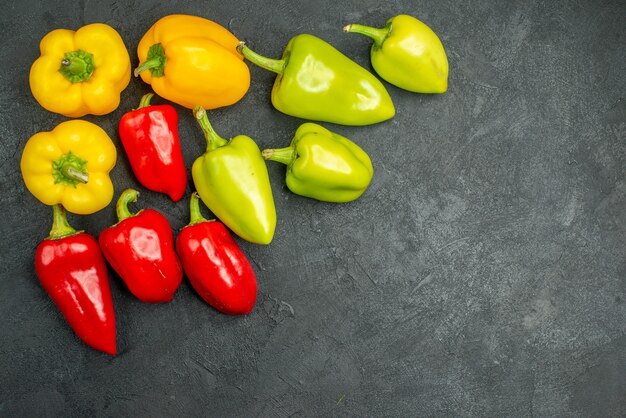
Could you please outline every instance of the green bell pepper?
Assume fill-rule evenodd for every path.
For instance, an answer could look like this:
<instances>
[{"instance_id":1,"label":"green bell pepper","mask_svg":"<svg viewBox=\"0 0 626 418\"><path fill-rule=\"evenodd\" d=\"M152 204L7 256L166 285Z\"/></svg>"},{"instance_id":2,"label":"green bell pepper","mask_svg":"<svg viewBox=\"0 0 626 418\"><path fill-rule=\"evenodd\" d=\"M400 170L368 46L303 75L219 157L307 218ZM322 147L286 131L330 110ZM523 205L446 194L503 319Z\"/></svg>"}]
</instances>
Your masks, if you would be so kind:
<instances>
[{"instance_id":1,"label":"green bell pepper","mask_svg":"<svg viewBox=\"0 0 626 418\"><path fill-rule=\"evenodd\" d=\"M192 175L195 186L202 200L213 213L218 218L236 234L247 241L259 244L268 244L272 241L276 224L276 212L266 164L256 143L248 136L240 135L228 140L221 137L214 131L203 108L198 105L194 110L194 114L202 129L207 141L206 152L195 160L192 167Z\"/></svg>"},{"instance_id":2,"label":"green bell pepper","mask_svg":"<svg viewBox=\"0 0 626 418\"><path fill-rule=\"evenodd\" d=\"M442 93L447 90L448 82L448 60L443 46L437 35L425 24L412 16L404 15L399 15L388 20L384 28L374 28L357 24L348 25L343 28L344 32L351 32L363 34L374 40L371 50L371 62L374 69L381 77L390 83L406 90L422 93Z\"/></svg>"},{"instance_id":3,"label":"green bell pepper","mask_svg":"<svg viewBox=\"0 0 626 418\"><path fill-rule=\"evenodd\" d=\"M373 167L369 156L354 142L319 125L312 123L304 123L297 130L289 147L277 149L267 149L262 152L263 157L268 160L276 161L287 165L286 178L286 184L291 191L296 194L327 202L348 202L356 199L363 194L369 185L373 175Z\"/></svg>"},{"instance_id":4,"label":"green bell pepper","mask_svg":"<svg viewBox=\"0 0 626 418\"><path fill-rule=\"evenodd\" d=\"M392 100L382 83L371 73L351 60L325 41L309 34L301 34L291 39L287 45L280 60L266 58L252 51L242 41L238 47L239 52L254 64L278 74L275 80L271 95L272 104L278 110L289 115L306 119L329 122L346 125L367 125L377 123L391 118L396 114Z\"/></svg>"}]
</instances>

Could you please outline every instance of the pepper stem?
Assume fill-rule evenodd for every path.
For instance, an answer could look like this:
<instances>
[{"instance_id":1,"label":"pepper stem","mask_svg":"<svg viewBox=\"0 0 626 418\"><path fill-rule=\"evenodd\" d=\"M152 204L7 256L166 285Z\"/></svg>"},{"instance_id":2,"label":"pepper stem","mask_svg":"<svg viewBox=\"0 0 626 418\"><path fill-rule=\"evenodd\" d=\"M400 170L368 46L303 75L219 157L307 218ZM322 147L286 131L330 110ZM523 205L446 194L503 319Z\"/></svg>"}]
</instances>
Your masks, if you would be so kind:
<instances>
[{"instance_id":1,"label":"pepper stem","mask_svg":"<svg viewBox=\"0 0 626 418\"><path fill-rule=\"evenodd\" d=\"M358 33L369 37L374 40L375 44L379 49L381 47L383 42L388 35L390 31L390 27L387 26L383 28L375 28L358 24L350 24L343 27L343 32L354 33Z\"/></svg>"},{"instance_id":2,"label":"pepper stem","mask_svg":"<svg viewBox=\"0 0 626 418\"><path fill-rule=\"evenodd\" d=\"M52 163L52 172L55 184L66 184L75 187L80 183L87 183L89 176L86 167L87 161L70 152L63 155Z\"/></svg>"},{"instance_id":3,"label":"pepper stem","mask_svg":"<svg viewBox=\"0 0 626 418\"><path fill-rule=\"evenodd\" d=\"M86 184L89 178L88 173L79 170L70 164L66 163L62 165L60 170L61 174L67 178L75 181L81 183Z\"/></svg>"},{"instance_id":4,"label":"pepper stem","mask_svg":"<svg viewBox=\"0 0 626 418\"><path fill-rule=\"evenodd\" d=\"M285 164L289 166L294 162L297 157L296 151L294 147L284 147L286 148L272 149L266 149L262 151L262 155L265 160L270 160L278 162Z\"/></svg>"},{"instance_id":5,"label":"pepper stem","mask_svg":"<svg viewBox=\"0 0 626 418\"><path fill-rule=\"evenodd\" d=\"M135 215L128 210L128 204L136 201L140 193L136 190L130 188L123 191L118 200L116 204L116 211L119 223L124 220Z\"/></svg>"},{"instance_id":6,"label":"pepper stem","mask_svg":"<svg viewBox=\"0 0 626 418\"><path fill-rule=\"evenodd\" d=\"M153 45L149 48L146 59L147 60L142 63L135 69L133 73L135 77L138 77L140 73L146 70L150 70L152 77L162 77L164 74L164 70L167 59L166 60L165 52L163 46L159 43Z\"/></svg>"},{"instance_id":7,"label":"pepper stem","mask_svg":"<svg viewBox=\"0 0 626 418\"><path fill-rule=\"evenodd\" d=\"M207 141L207 146L206 151L208 152L216 149L227 144L229 142L217 134L210 123L207 115L205 109L201 106L196 106L193 110L194 115L200 126L204 134Z\"/></svg>"},{"instance_id":8,"label":"pepper stem","mask_svg":"<svg viewBox=\"0 0 626 418\"><path fill-rule=\"evenodd\" d=\"M200 209L200 203L199 205L200 198L198 193L194 192L191 196L190 203L190 223L187 225L190 226L195 225L203 222L207 222L208 220L202 216Z\"/></svg>"},{"instance_id":9,"label":"pepper stem","mask_svg":"<svg viewBox=\"0 0 626 418\"><path fill-rule=\"evenodd\" d=\"M152 93L148 93L143 96L142 97L140 101L139 107L136 109L135 110L150 106L150 102L152 98L155 95Z\"/></svg>"},{"instance_id":10,"label":"pepper stem","mask_svg":"<svg viewBox=\"0 0 626 418\"><path fill-rule=\"evenodd\" d=\"M256 65L261 67L265 69L279 74L283 73L286 62L284 59L279 60L268 58L256 53L246 46L245 42L241 41L237 47L237 51L241 54L247 59Z\"/></svg>"},{"instance_id":11,"label":"pepper stem","mask_svg":"<svg viewBox=\"0 0 626 418\"><path fill-rule=\"evenodd\" d=\"M65 53L58 70L66 79L72 83L82 82L88 80L91 76L95 69L93 54L82 50L78 50Z\"/></svg>"},{"instance_id":12,"label":"pepper stem","mask_svg":"<svg viewBox=\"0 0 626 418\"><path fill-rule=\"evenodd\" d=\"M81 231L77 231L69 225L64 208L59 204L55 204L52 206L53 212L53 224L48 237L45 239L58 239L72 235L73 235Z\"/></svg>"}]
</instances>

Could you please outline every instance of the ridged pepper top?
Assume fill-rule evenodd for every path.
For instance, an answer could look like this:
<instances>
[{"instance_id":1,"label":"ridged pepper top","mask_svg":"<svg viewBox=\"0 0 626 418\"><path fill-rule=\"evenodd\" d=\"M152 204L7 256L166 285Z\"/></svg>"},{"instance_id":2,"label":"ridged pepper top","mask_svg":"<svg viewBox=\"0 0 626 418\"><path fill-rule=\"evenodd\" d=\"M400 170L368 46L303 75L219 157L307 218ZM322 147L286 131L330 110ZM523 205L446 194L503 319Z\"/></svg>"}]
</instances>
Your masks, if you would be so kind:
<instances>
[{"instance_id":1,"label":"ridged pepper top","mask_svg":"<svg viewBox=\"0 0 626 418\"><path fill-rule=\"evenodd\" d=\"M87 114L102 115L110 113L119 106L121 92L129 83L131 70L129 54L122 39L116 30L106 24L94 23L82 27L76 31L64 29L56 29L44 36L40 43L41 56L34 62L30 70L29 81L32 94L42 107L50 111L69 117L80 117Z\"/></svg>"}]
</instances>

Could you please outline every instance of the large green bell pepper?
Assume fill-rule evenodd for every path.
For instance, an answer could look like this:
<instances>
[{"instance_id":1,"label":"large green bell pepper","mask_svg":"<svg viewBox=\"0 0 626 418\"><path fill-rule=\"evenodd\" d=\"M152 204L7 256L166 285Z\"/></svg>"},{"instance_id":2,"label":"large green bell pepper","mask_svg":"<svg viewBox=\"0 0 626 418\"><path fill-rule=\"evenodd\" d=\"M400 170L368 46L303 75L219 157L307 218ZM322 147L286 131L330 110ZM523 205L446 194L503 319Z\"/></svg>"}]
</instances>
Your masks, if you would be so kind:
<instances>
[{"instance_id":1,"label":"large green bell pepper","mask_svg":"<svg viewBox=\"0 0 626 418\"><path fill-rule=\"evenodd\" d=\"M369 156L354 142L319 125L312 123L304 123L297 130L289 147L277 149L266 149L261 153L265 159L280 162L287 165L286 178L286 184L293 193L323 201L332 202L348 202L356 199L363 194L369 185L373 175L373 168Z\"/></svg>"},{"instance_id":2,"label":"large green bell pepper","mask_svg":"<svg viewBox=\"0 0 626 418\"><path fill-rule=\"evenodd\" d=\"M266 164L256 143L249 137L240 135L228 140L221 137L214 131L203 108L199 106L194 109L194 114L202 129L207 141L207 151L195 160L192 167L192 175L195 186L202 200L213 213L218 218L236 234L247 241L259 244L268 244L272 241L276 224L276 212Z\"/></svg>"},{"instance_id":3,"label":"large green bell pepper","mask_svg":"<svg viewBox=\"0 0 626 418\"><path fill-rule=\"evenodd\" d=\"M301 34L291 39L287 45L280 60L266 58L250 50L242 41L237 49L253 63L278 74L275 80L271 95L271 102L277 110L289 115L311 120L323 121L346 125L367 125L377 123L391 118L396 114L392 100L382 83L371 73L351 60L325 41L309 34Z\"/></svg>"},{"instance_id":4,"label":"large green bell pepper","mask_svg":"<svg viewBox=\"0 0 626 418\"><path fill-rule=\"evenodd\" d=\"M372 66L377 73L388 82L406 90L422 93L442 93L447 90L448 82L448 60L443 46L437 35L425 24L412 16L404 15L399 15L388 20L384 28L374 28L357 24L346 25L343 32L351 32L363 34L375 40L370 53Z\"/></svg>"}]
</instances>

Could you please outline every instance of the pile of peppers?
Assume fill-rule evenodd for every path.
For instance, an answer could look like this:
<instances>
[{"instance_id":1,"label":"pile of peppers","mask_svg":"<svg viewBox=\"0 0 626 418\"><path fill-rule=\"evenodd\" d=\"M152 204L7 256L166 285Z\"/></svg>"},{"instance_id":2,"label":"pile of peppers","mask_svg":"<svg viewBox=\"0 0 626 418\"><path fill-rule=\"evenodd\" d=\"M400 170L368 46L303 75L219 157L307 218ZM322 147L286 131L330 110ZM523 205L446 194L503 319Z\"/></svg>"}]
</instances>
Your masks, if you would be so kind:
<instances>
[{"instance_id":1,"label":"pile of peppers","mask_svg":"<svg viewBox=\"0 0 626 418\"><path fill-rule=\"evenodd\" d=\"M189 199L190 223L175 235L166 216L148 207L134 212L128 206L138 201L139 190L125 189L116 202L117 222L95 236L71 228L66 214L91 215L109 206L116 192L109 174L117 162L117 149L111 137L96 124L78 119L66 120L49 131L34 134L24 146L20 165L25 185L35 198L52 208L52 229L35 251L35 271L41 283L79 339L92 348L111 355L116 355L116 324L107 268L107 262L135 298L146 303L166 303L172 300L185 275L204 302L226 315L246 315L253 310L257 296L257 280L254 270L233 235L255 244L270 245L276 231L277 215L266 160L285 164L285 184L292 193L311 199L337 203L355 201L366 191L375 173L370 157L357 143L315 122L362 126L383 122L396 116L392 98L379 78L319 37L300 33L288 42L280 60L261 56L220 24L201 17L178 14L162 17L150 27L137 45L138 64L133 72L125 44L115 28L98 22L75 30L57 29L43 36L40 45L41 55L32 65L28 79L33 97L44 109L70 118L109 114L119 107L121 95L134 73L155 91L142 96L136 109L129 110L119 119L118 134L124 153L139 185L148 191L165 194L175 203L184 198L190 185L179 136L177 107L167 103L151 104L154 95L191 110L206 141L206 150L191 165L192 188ZM352 23L343 30L372 38L371 63L376 74L387 82L405 90L421 93L444 93L448 86L448 61L441 41L427 25L412 16L400 15L389 19L381 29ZM276 74L270 100L276 110L304 120L286 146L260 150L254 139L241 134L225 139L211 125L207 111L240 102L250 87L250 73L246 60ZM216 220L202 217L200 201L216 216Z\"/></svg>"}]
</instances>

